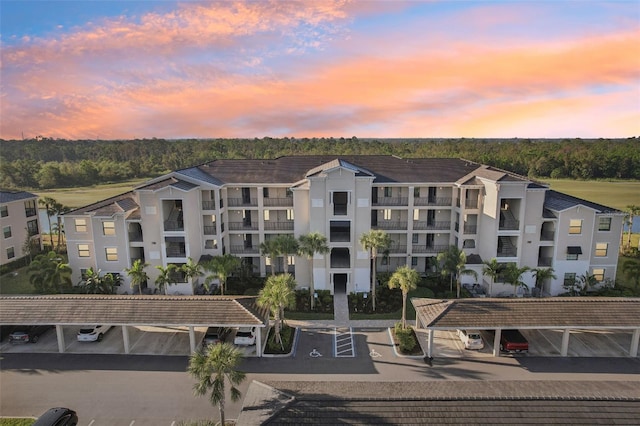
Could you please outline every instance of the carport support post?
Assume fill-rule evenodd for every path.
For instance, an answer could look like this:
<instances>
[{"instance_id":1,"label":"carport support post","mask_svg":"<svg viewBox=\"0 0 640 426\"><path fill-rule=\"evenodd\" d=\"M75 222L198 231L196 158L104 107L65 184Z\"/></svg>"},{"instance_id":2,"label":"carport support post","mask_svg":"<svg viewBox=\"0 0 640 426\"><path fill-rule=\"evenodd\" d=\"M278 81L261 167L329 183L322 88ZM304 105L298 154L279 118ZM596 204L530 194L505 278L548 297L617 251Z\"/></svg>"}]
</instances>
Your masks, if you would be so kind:
<instances>
[{"instance_id":1,"label":"carport support post","mask_svg":"<svg viewBox=\"0 0 640 426\"><path fill-rule=\"evenodd\" d=\"M262 341L261 337L262 333L262 327L257 327L256 330L256 356L258 357L262 357Z\"/></svg>"},{"instance_id":2,"label":"carport support post","mask_svg":"<svg viewBox=\"0 0 640 426\"><path fill-rule=\"evenodd\" d=\"M570 329L564 329L563 333L561 351L561 356L566 357L568 353L568 349L570 334Z\"/></svg>"},{"instance_id":3,"label":"carport support post","mask_svg":"<svg viewBox=\"0 0 640 426\"><path fill-rule=\"evenodd\" d=\"M63 353L65 352L65 348L64 333L63 326L59 325L56 325L56 331L58 347L59 353Z\"/></svg>"},{"instance_id":4,"label":"carport support post","mask_svg":"<svg viewBox=\"0 0 640 426\"><path fill-rule=\"evenodd\" d=\"M429 358L433 358L433 348L434 330L432 329L428 329L428 336L427 353L427 357Z\"/></svg>"},{"instance_id":5,"label":"carport support post","mask_svg":"<svg viewBox=\"0 0 640 426\"><path fill-rule=\"evenodd\" d=\"M495 331L493 346L493 356L496 357L500 357L500 348L501 332L502 330L498 328Z\"/></svg>"},{"instance_id":6,"label":"carport support post","mask_svg":"<svg viewBox=\"0 0 640 426\"><path fill-rule=\"evenodd\" d=\"M638 349L640 338L640 328L636 329L635 329L632 335L630 350L630 356L635 358L638 354Z\"/></svg>"},{"instance_id":7,"label":"carport support post","mask_svg":"<svg viewBox=\"0 0 640 426\"><path fill-rule=\"evenodd\" d=\"M123 341L125 354L129 354L130 352L130 346L129 337L128 326L124 325L120 328L122 328Z\"/></svg>"},{"instance_id":8,"label":"carport support post","mask_svg":"<svg viewBox=\"0 0 640 426\"><path fill-rule=\"evenodd\" d=\"M190 343L190 350L192 354L196 352L196 342L195 335L194 326L188 326L189 337Z\"/></svg>"}]
</instances>

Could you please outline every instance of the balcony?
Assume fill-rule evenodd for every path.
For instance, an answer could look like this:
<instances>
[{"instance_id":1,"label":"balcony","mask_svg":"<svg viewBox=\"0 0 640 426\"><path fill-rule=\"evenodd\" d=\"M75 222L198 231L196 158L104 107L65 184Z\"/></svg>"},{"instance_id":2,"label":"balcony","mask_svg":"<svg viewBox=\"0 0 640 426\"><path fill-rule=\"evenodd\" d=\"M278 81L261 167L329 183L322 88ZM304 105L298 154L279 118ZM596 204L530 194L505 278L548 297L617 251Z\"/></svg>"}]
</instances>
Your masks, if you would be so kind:
<instances>
[{"instance_id":1,"label":"balcony","mask_svg":"<svg viewBox=\"0 0 640 426\"><path fill-rule=\"evenodd\" d=\"M403 253L407 253L407 245L396 244L392 244L388 249L388 253L393 254Z\"/></svg>"},{"instance_id":2,"label":"balcony","mask_svg":"<svg viewBox=\"0 0 640 426\"><path fill-rule=\"evenodd\" d=\"M214 225L212 226L205 226L203 227L204 235L216 235L217 231L216 230L216 226Z\"/></svg>"},{"instance_id":3,"label":"balcony","mask_svg":"<svg viewBox=\"0 0 640 426\"><path fill-rule=\"evenodd\" d=\"M552 265L552 257L541 257L538 259L537 266L540 267L551 267Z\"/></svg>"},{"instance_id":4,"label":"balcony","mask_svg":"<svg viewBox=\"0 0 640 426\"><path fill-rule=\"evenodd\" d=\"M230 207L239 207L252 206L256 206L258 205L257 200L256 198L228 198L227 200L229 208Z\"/></svg>"},{"instance_id":5,"label":"balcony","mask_svg":"<svg viewBox=\"0 0 640 426\"><path fill-rule=\"evenodd\" d=\"M452 197L418 197L414 199L414 206L451 206Z\"/></svg>"},{"instance_id":6,"label":"balcony","mask_svg":"<svg viewBox=\"0 0 640 426\"><path fill-rule=\"evenodd\" d=\"M229 227L229 230L237 231L238 230L258 230L258 224L242 222L230 222L228 223Z\"/></svg>"},{"instance_id":7,"label":"balcony","mask_svg":"<svg viewBox=\"0 0 640 426\"><path fill-rule=\"evenodd\" d=\"M216 210L215 201L213 200L203 200L202 203L202 210Z\"/></svg>"},{"instance_id":8,"label":"balcony","mask_svg":"<svg viewBox=\"0 0 640 426\"><path fill-rule=\"evenodd\" d=\"M292 231L294 228L294 222L292 221L273 222L269 221L265 221L264 223L264 227L265 231Z\"/></svg>"},{"instance_id":9,"label":"balcony","mask_svg":"<svg viewBox=\"0 0 640 426\"><path fill-rule=\"evenodd\" d=\"M541 231L541 238L540 236L541 241L554 241L555 236L555 232L553 231L543 231L545 230Z\"/></svg>"},{"instance_id":10,"label":"balcony","mask_svg":"<svg viewBox=\"0 0 640 426\"><path fill-rule=\"evenodd\" d=\"M473 198L475 199L466 199L465 203L465 207L468 209L477 209L478 207L478 198Z\"/></svg>"},{"instance_id":11,"label":"balcony","mask_svg":"<svg viewBox=\"0 0 640 426\"><path fill-rule=\"evenodd\" d=\"M263 201L263 205L266 207L289 207L293 206L293 198L291 197L286 197L284 198L264 198Z\"/></svg>"},{"instance_id":12,"label":"balcony","mask_svg":"<svg viewBox=\"0 0 640 426\"><path fill-rule=\"evenodd\" d=\"M405 221L382 221L377 223L377 224L372 226L373 229L384 230L407 230L407 225L409 224Z\"/></svg>"},{"instance_id":13,"label":"balcony","mask_svg":"<svg viewBox=\"0 0 640 426\"><path fill-rule=\"evenodd\" d=\"M186 257L186 250L184 246L184 245L180 246L167 246L166 251L166 256L169 258L182 258Z\"/></svg>"},{"instance_id":14,"label":"balcony","mask_svg":"<svg viewBox=\"0 0 640 426\"><path fill-rule=\"evenodd\" d=\"M423 245L413 245L412 247L412 251L414 254L419 253L438 253L446 251L449 246L447 245L431 245L427 246Z\"/></svg>"},{"instance_id":15,"label":"balcony","mask_svg":"<svg viewBox=\"0 0 640 426\"><path fill-rule=\"evenodd\" d=\"M135 230L133 231L129 231L128 235L129 241L130 242L142 242L143 240L143 235L141 230Z\"/></svg>"},{"instance_id":16,"label":"balcony","mask_svg":"<svg viewBox=\"0 0 640 426\"><path fill-rule=\"evenodd\" d=\"M231 253L234 254L259 254L259 247L257 246L252 246L246 247L243 245L232 245L231 248Z\"/></svg>"},{"instance_id":17,"label":"balcony","mask_svg":"<svg viewBox=\"0 0 640 426\"><path fill-rule=\"evenodd\" d=\"M466 234L476 234L477 232L477 225L469 225L465 224L463 228L463 233Z\"/></svg>"},{"instance_id":18,"label":"balcony","mask_svg":"<svg viewBox=\"0 0 640 426\"><path fill-rule=\"evenodd\" d=\"M38 215L37 214L37 209L35 208L25 208L25 211L26 217L30 217Z\"/></svg>"},{"instance_id":19,"label":"balcony","mask_svg":"<svg viewBox=\"0 0 640 426\"><path fill-rule=\"evenodd\" d=\"M449 221L413 221L413 230L450 230L451 222Z\"/></svg>"},{"instance_id":20,"label":"balcony","mask_svg":"<svg viewBox=\"0 0 640 426\"><path fill-rule=\"evenodd\" d=\"M519 221L514 217L513 213L509 210L501 210L500 215L499 230L519 230Z\"/></svg>"},{"instance_id":21,"label":"balcony","mask_svg":"<svg viewBox=\"0 0 640 426\"><path fill-rule=\"evenodd\" d=\"M380 197L372 203L375 206L408 206L408 197Z\"/></svg>"}]
</instances>

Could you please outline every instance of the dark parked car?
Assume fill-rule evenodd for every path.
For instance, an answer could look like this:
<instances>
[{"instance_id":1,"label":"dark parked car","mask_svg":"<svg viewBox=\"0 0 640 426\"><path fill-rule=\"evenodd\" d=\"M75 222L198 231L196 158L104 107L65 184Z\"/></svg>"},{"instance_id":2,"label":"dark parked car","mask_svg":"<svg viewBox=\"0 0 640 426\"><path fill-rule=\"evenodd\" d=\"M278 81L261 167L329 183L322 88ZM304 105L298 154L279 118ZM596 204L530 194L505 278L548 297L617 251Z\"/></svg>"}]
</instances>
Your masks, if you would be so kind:
<instances>
[{"instance_id":1,"label":"dark parked car","mask_svg":"<svg viewBox=\"0 0 640 426\"><path fill-rule=\"evenodd\" d=\"M502 330L501 334L500 347L500 351L513 352L528 352L528 342L524 336L517 330L506 329L508 330Z\"/></svg>"},{"instance_id":2,"label":"dark parked car","mask_svg":"<svg viewBox=\"0 0 640 426\"><path fill-rule=\"evenodd\" d=\"M230 330L228 328L218 327L209 327L206 332L202 344L204 346L212 344L216 344L223 343L227 337L230 333Z\"/></svg>"},{"instance_id":3,"label":"dark parked car","mask_svg":"<svg viewBox=\"0 0 640 426\"><path fill-rule=\"evenodd\" d=\"M40 336L53 327L54 326L48 325L40 325L38 326L17 326L14 330L9 337L11 343L35 343L39 340Z\"/></svg>"},{"instance_id":4,"label":"dark parked car","mask_svg":"<svg viewBox=\"0 0 640 426\"><path fill-rule=\"evenodd\" d=\"M14 331L15 327L16 326L10 325L1 325L0 328L0 341L4 340L7 337Z\"/></svg>"},{"instance_id":5,"label":"dark parked car","mask_svg":"<svg viewBox=\"0 0 640 426\"><path fill-rule=\"evenodd\" d=\"M68 408L59 407L55 408L51 408L37 419L33 425L34 426L76 426L78 422L78 418L76 412Z\"/></svg>"}]
</instances>

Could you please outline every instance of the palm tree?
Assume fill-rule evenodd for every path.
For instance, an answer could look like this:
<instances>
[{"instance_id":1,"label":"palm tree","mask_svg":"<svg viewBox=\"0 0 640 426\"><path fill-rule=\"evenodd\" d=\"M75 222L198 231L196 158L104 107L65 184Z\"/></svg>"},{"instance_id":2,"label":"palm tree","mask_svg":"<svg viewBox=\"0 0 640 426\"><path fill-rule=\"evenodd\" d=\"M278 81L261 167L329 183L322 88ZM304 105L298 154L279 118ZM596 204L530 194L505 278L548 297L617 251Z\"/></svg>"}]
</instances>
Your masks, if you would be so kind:
<instances>
[{"instance_id":1,"label":"palm tree","mask_svg":"<svg viewBox=\"0 0 640 426\"><path fill-rule=\"evenodd\" d=\"M220 414L220 424L225 426L226 381L230 383L230 393L232 401L237 401L241 396L241 392L237 387L243 382L246 376L244 372L238 371L237 368L243 357L241 352L234 346L228 343L223 343L216 345L208 345L205 350L196 352L190 356L187 372L197 380L194 386L194 395L201 396L211 391L209 399L213 406L218 406Z\"/></svg>"},{"instance_id":2,"label":"palm tree","mask_svg":"<svg viewBox=\"0 0 640 426\"><path fill-rule=\"evenodd\" d=\"M441 265L441 272L442 276L450 276L450 292L453 292L453 282L455 277L456 285L456 290L457 298L460 298L461 284L461 279L462 275L473 275L477 280L477 273L473 270L466 268L466 255L464 252L454 245L450 245L447 250L438 254L437 258Z\"/></svg>"},{"instance_id":3,"label":"palm tree","mask_svg":"<svg viewBox=\"0 0 640 426\"><path fill-rule=\"evenodd\" d=\"M595 286L598 282L595 276L591 274L590 275L588 271L581 275L577 278L577 282L580 288L580 295L586 295L589 289Z\"/></svg>"},{"instance_id":4,"label":"palm tree","mask_svg":"<svg viewBox=\"0 0 640 426\"><path fill-rule=\"evenodd\" d=\"M396 270L391 277L388 283L389 288L393 289L396 288L401 288L403 298L402 317L402 328L406 328L406 307L407 297L409 292L416 289L420 278L418 272L405 264Z\"/></svg>"},{"instance_id":5,"label":"palm tree","mask_svg":"<svg viewBox=\"0 0 640 426\"><path fill-rule=\"evenodd\" d=\"M61 257L53 251L43 254L39 254L29 266L28 271L30 273L29 280L37 291L44 294L51 293L62 293L66 290L70 289L72 285L71 278L71 269L68 263L65 263Z\"/></svg>"},{"instance_id":6,"label":"palm tree","mask_svg":"<svg viewBox=\"0 0 640 426\"><path fill-rule=\"evenodd\" d=\"M167 287L176 283L175 277L175 273L179 268L174 264L170 264L165 267L159 265L155 267L160 271L160 275L156 278L155 283L157 287L161 293L167 294Z\"/></svg>"},{"instance_id":7,"label":"palm tree","mask_svg":"<svg viewBox=\"0 0 640 426\"><path fill-rule=\"evenodd\" d=\"M292 275L286 273L269 277L266 282L265 285L258 295L257 304L261 307L268 308L274 316L275 320L274 327L275 341L281 345L283 345L280 332L282 323L284 322L284 312L285 308L291 308L295 306L295 292L296 282Z\"/></svg>"},{"instance_id":8,"label":"palm tree","mask_svg":"<svg viewBox=\"0 0 640 426\"><path fill-rule=\"evenodd\" d=\"M631 237L633 225L634 216L640 215L640 206L634 205L626 205L626 211L627 213L625 217L625 221L628 227L627 233L627 237L626 248L629 249L631 244Z\"/></svg>"},{"instance_id":9,"label":"palm tree","mask_svg":"<svg viewBox=\"0 0 640 426\"><path fill-rule=\"evenodd\" d=\"M144 262L140 259L136 259L130 268L125 268L125 272L130 278L130 285L133 292L137 285L140 294L142 294L142 286L147 283L149 277L144 269L150 264Z\"/></svg>"},{"instance_id":10,"label":"palm tree","mask_svg":"<svg viewBox=\"0 0 640 426\"><path fill-rule=\"evenodd\" d=\"M184 275L187 281L193 278L199 277L204 275L203 268L199 263L194 262L192 258L189 257L186 264L183 264L180 268Z\"/></svg>"},{"instance_id":11,"label":"palm tree","mask_svg":"<svg viewBox=\"0 0 640 426\"><path fill-rule=\"evenodd\" d=\"M271 262L271 271L272 275L275 275L276 271L275 272L277 259L280 254L278 245L276 243L275 239L267 239L262 243L260 245L260 249L261 255L269 258Z\"/></svg>"},{"instance_id":12,"label":"palm tree","mask_svg":"<svg viewBox=\"0 0 640 426\"><path fill-rule=\"evenodd\" d=\"M38 203L44 207L47 215L48 222L48 226L50 238L50 242L53 250L55 247L53 246L52 229L51 219L55 214L55 210L54 206L57 202L56 200L50 197L43 197L38 200Z\"/></svg>"},{"instance_id":13,"label":"palm tree","mask_svg":"<svg viewBox=\"0 0 640 426\"><path fill-rule=\"evenodd\" d=\"M71 208L60 203L57 202L53 204L53 211L56 216L57 220L56 228L57 234L57 239L56 250L59 250L61 246L61 238L64 231L64 227L62 221L62 216L72 210Z\"/></svg>"},{"instance_id":14,"label":"palm tree","mask_svg":"<svg viewBox=\"0 0 640 426\"><path fill-rule=\"evenodd\" d=\"M536 288L540 290L540 294L541 296L544 288L544 284L547 280L552 279L558 279L554 273L554 268L533 268L532 271L534 275L535 279L535 284Z\"/></svg>"},{"instance_id":15,"label":"palm tree","mask_svg":"<svg viewBox=\"0 0 640 426\"><path fill-rule=\"evenodd\" d=\"M522 280L522 275L526 272L531 270L528 266L519 267L514 263L509 263L505 269L505 281L513 286L514 286L514 296L517 296L517 289L520 287L527 287L525 283Z\"/></svg>"},{"instance_id":16,"label":"palm tree","mask_svg":"<svg viewBox=\"0 0 640 426\"><path fill-rule=\"evenodd\" d=\"M293 255L297 254L299 250L299 246L298 242L295 237L291 234L283 234L285 235L280 235L275 238L275 243L278 248L279 255L283 257L283 268L285 273L289 273L289 263L288 261L289 255Z\"/></svg>"},{"instance_id":17,"label":"palm tree","mask_svg":"<svg viewBox=\"0 0 640 426\"><path fill-rule=\"evenodd\" d=\"M307 257L310 263L310 277L311 275L310 284L310 305L312 310L314 309L315 301L314 293L315 293L314 285L313 266L313 258L316 253L325 255L329 252L329 248L326 237L318 232L313 232L299 237L299 251L300 255Z\"/></svg>"},{"instance_id":18,"label":"palm tree","mask_svg":"<svg viewBox=\"0 0 640 426\"><path fill-rule=\"evenodd\" d=\"M216 279L220 282L221 295L224 295L227 280L229 276L240 268L241 264L241 260L236 256L228 253L221 256L216 256L214 257L204 265L204 268L211 273L205 280L204 285L208 293L209 291L211 282Z\"/></svg>"},{"instance_id":19,"label":"palm tree","mask_svg":"<svg viewBox=\"0 0 640 426\"><path fill-rule=\"evenodd\" d=\"M500 275L504 269L504 265L499 263L496 258L493 258L489 261L484 261L483 266L482 273L487 276L491 279L489 289L489 297L493 297L492 288L493 284Z\"/></svg>"},{"instance_id":20,"label":"palm tree","mask_svg":"<svg viewBox=\"0 0 640 426\"><path fill-rule=\"evenodd\" d=\"M638 289L640 286L640 262L633 260L625 260L622 266L622 270L628 278L634 281L635 288Z\"/></svg>"},{"instance_id":21,"label":"palm tree","mask_svg":"<svg viewBox=\"0 0 640 426\"><path fill-rule=\"evenodd\" d=\"M369 252L369 256L372 262L371 273L372 304L374 312L376 308L376 287L377 283L376 276L376 268L377 264L376 260L379 252L383 251L390 246L391 240L388 234L381 230L372 230L361 235L360 242L363 248Z\"/></svg>"}]
</instances>

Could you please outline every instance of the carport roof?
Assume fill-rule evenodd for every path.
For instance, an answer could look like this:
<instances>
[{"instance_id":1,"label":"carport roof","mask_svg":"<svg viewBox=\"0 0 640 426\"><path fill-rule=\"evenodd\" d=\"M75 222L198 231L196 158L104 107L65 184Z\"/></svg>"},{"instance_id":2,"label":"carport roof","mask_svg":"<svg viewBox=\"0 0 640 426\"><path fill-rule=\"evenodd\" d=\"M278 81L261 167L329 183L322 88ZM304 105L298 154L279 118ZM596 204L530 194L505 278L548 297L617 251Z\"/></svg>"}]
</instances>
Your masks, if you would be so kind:
<instances>
[{"instance_id":1,"label":"carport roof","mask_svg":"<svg viewBox=\"0 0 640 426\"><path fill-rule=\"evenodd\" d=\"M513 328L529 329L578 328L586 329L619 328L640 328L640 298L606 298L571 297L567 298L535 298L511 299L481 298L450 300L419 298L411 299L421 326L428 329L447 329L470 328L478 329Z\"/></svg>"},{"instance_id":2,"label":"carport roof","mask_svg":"<svg viewBox=\"0 0 640 426\"><path fill-rule=\"evenodd\" d=\"M0 297L0 324L25 325L57 325L108 324L116 325L201 326L264 326L266 321L266 311L257 307L255 297L241 296L218 296L106 295L47 295L45 296L10 296Z\"/></svg>"}]
</instances>

